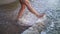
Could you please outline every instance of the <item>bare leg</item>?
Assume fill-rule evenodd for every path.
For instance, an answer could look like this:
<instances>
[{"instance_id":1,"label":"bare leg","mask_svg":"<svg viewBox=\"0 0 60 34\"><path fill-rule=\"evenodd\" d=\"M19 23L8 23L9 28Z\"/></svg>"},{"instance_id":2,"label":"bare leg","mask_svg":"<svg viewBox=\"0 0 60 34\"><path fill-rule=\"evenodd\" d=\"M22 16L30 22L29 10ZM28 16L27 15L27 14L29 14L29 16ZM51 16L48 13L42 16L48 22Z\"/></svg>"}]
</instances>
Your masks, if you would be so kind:
<instances>
[{"instance_id":1,"label":"bare leg","mask_svg":"<svg viewBox=\"0 0 60 34\"><path fill-rule=\"evenodd\" d=\"M26 7L25 4L23 4L20 0L21 8L18 14L17 19L21 18L23 14Z\"/></svg>"},{"instance_id":2,"label":"bare leg","mask_svg":"<svg viewBox=\"0 0 60 34\"><path fill-rule=\"evenodd\" d=\"M30 12L36 15L39 15L39 13L37 13L37 11L33 8L29 2L30 1L26 1L25 5L27 6L28 10L30 10Z\"/></svg>"},{"instance_id":3,"label":"bare leg","mask_svg":"<svg viewBox=\"0 0 60 34\"><path fill-rule=\"evenodd\" d=\"M30 12L34 14L38 17L43 17L44 15L45 14L41 14L41 15L33 8L29 2L29 0L20 0L21 8L18 14L18 18L17 16L18 19L22 17L23 14L26 7L29 8L27 9L31 11Z\"/></svg>"},{"instance_id":4,"label":"bare leg","mask_svg":"<svg viewBox=\"0 0 60 34\"><path fill-rule=\"evenodd\" d=\"M28 10L30 10L30 12L34 14L38 17L43 17L44 15L45 14L40 14L33 8L29 2L29 0L25 0L24 4L27 6Z\"/></svg>"}]
</instances>

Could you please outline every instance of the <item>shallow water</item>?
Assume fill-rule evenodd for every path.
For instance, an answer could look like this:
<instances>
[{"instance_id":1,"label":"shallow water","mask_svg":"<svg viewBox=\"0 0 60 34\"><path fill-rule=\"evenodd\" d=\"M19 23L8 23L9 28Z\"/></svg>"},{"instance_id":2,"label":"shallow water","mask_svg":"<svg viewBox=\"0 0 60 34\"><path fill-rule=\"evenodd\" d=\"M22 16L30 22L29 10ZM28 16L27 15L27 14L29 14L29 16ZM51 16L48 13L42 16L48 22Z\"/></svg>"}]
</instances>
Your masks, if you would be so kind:
<instances>
[{"instance_id":1,"label":"shallow water","mask_svg":"<svg viewBox=\"0 0 60 34\"><path fill-rule=\"evenodd\" d=\"M47 27L45 31L45 33L43 32L42 34L43 34L43 33L46 34L60 34L60 3L59 5L60 1L60 0L31 0L31 3L34 8L40 13L46 13L48 19L50 20ZM26 18L31 24L31 22L35 23L35 21L39 18L35 18L37 17L27 11L28 13L27 17ZM34 19L34 20L33 21L33 19Z\"/></svg>"}]
</instances>

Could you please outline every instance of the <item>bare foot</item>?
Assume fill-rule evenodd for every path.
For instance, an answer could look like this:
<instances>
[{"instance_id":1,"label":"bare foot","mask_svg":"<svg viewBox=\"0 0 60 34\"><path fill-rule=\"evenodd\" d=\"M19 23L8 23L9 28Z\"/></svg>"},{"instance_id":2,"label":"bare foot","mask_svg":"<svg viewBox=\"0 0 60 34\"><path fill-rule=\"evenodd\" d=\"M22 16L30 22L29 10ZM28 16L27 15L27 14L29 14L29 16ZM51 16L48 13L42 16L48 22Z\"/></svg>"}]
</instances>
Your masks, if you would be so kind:
<instances>
[{"instance_id":1,"label":"bare foot","mask_svg":"<svg viewBox=\"0 0 60 34\"><path fill-rule=\"evenodd\" d=\"M37 15L38 18L42 18L45 14L46 13L41 13L43 14Z\"/></svg>"}]
</instances>

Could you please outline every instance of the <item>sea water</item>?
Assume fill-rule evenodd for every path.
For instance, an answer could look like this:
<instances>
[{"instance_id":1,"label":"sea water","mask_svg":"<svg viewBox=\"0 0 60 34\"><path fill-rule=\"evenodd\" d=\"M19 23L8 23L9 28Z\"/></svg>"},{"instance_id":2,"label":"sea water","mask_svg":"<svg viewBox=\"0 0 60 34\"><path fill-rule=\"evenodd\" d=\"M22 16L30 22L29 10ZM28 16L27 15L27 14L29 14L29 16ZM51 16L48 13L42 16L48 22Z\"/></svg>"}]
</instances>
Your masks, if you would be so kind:
<instances>
[{"instance_id":1,"label":"sea water","mask_svg":"<svg viewBox=\"0 0 60 34\"><path fill-rule=\"evenodd\" d=\"M60 0L32 0L31 2L32 6L36 9L34 10L38 10L36 11L40 13L45 13L46 14L48 19L49 19L49 23L46 25L48 25L44 33L42 30L41 34L59 34L60 32L60 3L59 5L60 1ZM37 16L31 15L33 14L28 12L29 17L28 15L27 18L31 24L32 21L32 23L36 23L35 22L38 18L35 17Z\"/></svg>"}]
</instances>

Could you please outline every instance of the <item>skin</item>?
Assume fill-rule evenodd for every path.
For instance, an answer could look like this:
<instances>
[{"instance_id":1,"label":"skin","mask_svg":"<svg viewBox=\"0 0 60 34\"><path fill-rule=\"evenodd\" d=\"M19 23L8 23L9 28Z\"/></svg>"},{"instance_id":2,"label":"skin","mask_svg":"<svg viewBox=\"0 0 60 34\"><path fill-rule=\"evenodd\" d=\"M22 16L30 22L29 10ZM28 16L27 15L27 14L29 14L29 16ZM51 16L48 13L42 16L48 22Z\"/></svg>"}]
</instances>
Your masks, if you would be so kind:
<instances>
[{"instance_id":1,"label":"skin","mask_svg":"<svg viewBox=\"0 0 60 34\"><path fill-rule=\"evenodd\" d=\"M44 16L44 12L43 14L39 14L31 5L29 1L30 0L19 0L21 5L21 8L18 14L17 19L21 18L23 14L26 7L27 7L30 12L34 14L39 18L40 18Z\"/></svg>"}]
</instances>

